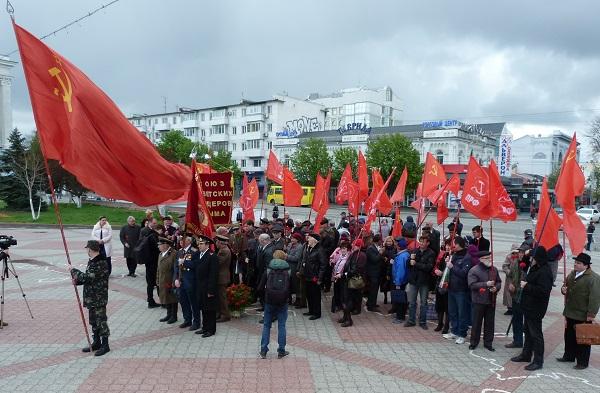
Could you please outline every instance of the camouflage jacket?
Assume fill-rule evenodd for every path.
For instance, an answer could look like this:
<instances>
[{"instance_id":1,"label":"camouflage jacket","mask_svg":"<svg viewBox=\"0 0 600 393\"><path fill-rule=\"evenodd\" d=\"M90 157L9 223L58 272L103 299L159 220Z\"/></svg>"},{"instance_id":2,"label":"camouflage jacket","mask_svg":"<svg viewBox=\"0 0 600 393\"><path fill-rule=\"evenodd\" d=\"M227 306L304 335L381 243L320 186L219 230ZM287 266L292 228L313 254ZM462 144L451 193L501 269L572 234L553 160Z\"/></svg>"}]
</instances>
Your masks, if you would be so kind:
<instances>
[{"instance_id":1,"label":"camouflage jacket","mask_svg":"<svg viewBox=\"0 0 600 393\"><path fill-rule=\"evenodd\" d=\"M71 274L77 285L83 285L83 303L85 307L90 308L107 306L108 298L108 265L105 259L100 254L94 258L88 261L88 264L85 273L77 269L73 268Z\"/></svg>"}]
</instances>

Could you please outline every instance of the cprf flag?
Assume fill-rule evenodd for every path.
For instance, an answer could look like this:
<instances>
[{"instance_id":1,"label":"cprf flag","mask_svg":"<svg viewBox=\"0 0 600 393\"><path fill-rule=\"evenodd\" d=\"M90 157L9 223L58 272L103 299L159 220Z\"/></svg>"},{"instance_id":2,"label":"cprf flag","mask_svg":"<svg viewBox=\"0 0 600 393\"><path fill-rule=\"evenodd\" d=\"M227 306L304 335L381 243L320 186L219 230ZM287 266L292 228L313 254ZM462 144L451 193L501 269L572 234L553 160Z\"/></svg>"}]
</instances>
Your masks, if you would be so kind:
<instances>
[{"instance_id":1,"label":"cprf flag","mask_svg":"<svg viewBox=\"0 0 600 393\"><path fill-rule=\"evenodd\" d=\"M284 180L284 169L283 167L273 152L274 151L270 151L269 154L268 165L266 173L266 178L280 185L283 186Z\"/></svg>"},{"instance_id":2,"label":"cprf flag","mask_svg":"<svg viewBox=\"0 0 600 393\"><path fill-rule=\"evenodd\" d=\"M517 219L517 213L516 208L513 202L510 198L501 180L496 164L492 158L488 169L489 175L489 186L490 196L489 211L491 218L500 218L503 222L514 221Z\"/></svg>"},{"instance_id":3,"label":"cprf flag","mask_svg":"<svg viewBox=\"0 0 600 393\"><path fill-rule=\"evenodd\" d=\"M340 179L337 190L336 201L337 204L341 204L348 200L349 196L348 182L353 180L352 177L352 171L350 165L351 164L347 164L345 169Z\"/></svg>"},{"instance_id":4,"label":"cprf flag","mask_svg":"<svg viewBox=\"0 0 600 393\"><path fill-rule=\"evenodd\" d=\"M443 168L437 160L432 154L428 152L426 158L424 168L424 172L422 178L422 196L427 197L433 192L440 186L446 184L446 176L445 172Z\"/></svg>"},{"instance_id":5,"label":"cprf flag","mask_svg":"<svg viewBox=\"0 0 600 393\"><path fill-rule=\"evenodd\" d=\"M32 105L33 112L45 158L58 160L61 166L73 174L83 186L105 197L130 201L141 206L156 205L164 201L181 197L190 187L189 173L185 166L171 163L161 157L151 142L130 123L110 98L87 77L82 71L21 27L13 23Z\"/></svg>"},{"instance_id":6,"label":"cprf flag","mask_svg":"<svg viewBox=\"0 0 600 393\"><path fill-rule=\"evenodd\" d=\"M257 183L255 178L252 179L252 181L248 182L247 176L245 173L243 179L243 184L242 193L240 197L239 204L242 209L243 219L244 221L249 220L255 220L254 209L258 201L259 193Z\"/></svg>"},{"instance_id":7,"label":"cprf flag","mask_svg":"<svg viewBox=\"0 0 600 393\"><path fill-rule=\"evenodd\" d=\"M535 237L536 241L539 245L544 246L547 250L553 247L559 243L558 234L561 224L561 219L553 208L548 192L547 181L545 177L543 180L542 191L539 206L539 211L537 223L535 230Z\"/></svg>"},{"instance_id":8,"label":"cprf flag","mask_svg":"<svg viewBox=\"0 0 600 393\"><path fill-rule=\"evenodd\" d=\"M471 155L469 162L466 179L465 180L461 202L462 205L466 210L482 220L489 220L488 208L490 195L489 194L489 177L487 173L475 160Z\"/></svg>"}]
</instances>

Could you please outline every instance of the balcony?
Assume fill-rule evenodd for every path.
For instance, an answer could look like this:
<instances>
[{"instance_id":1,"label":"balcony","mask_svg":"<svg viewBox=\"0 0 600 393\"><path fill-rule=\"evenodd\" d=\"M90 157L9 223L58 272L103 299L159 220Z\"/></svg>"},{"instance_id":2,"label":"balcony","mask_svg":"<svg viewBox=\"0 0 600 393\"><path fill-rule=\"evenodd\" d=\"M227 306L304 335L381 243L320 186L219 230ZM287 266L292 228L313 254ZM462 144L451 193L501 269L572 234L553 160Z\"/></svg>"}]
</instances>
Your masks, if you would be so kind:
<instances>
[{"instance_id":1,"label":"balcony","mask_svg":"<svg viewBox=\"0 0 600 393\"><path fill-rule=\"evenodd\" d=\"M247 149L242 151L242 155L243 154L248 157L253 158L264 158L265 154L265 150L264 146L259 148Z\"/></svg>"},{"instance_id":2,"label":"balcony","mask_svg":"<svg viewBox=\"0 0 600 393\"><path fill-rule=\"evenodd\" d=\"M207 136L207 141L212 142L225 142L229 141L229 135L226 133L222 133L220 134L212 134Z\"/></svg>"}]
</instances>

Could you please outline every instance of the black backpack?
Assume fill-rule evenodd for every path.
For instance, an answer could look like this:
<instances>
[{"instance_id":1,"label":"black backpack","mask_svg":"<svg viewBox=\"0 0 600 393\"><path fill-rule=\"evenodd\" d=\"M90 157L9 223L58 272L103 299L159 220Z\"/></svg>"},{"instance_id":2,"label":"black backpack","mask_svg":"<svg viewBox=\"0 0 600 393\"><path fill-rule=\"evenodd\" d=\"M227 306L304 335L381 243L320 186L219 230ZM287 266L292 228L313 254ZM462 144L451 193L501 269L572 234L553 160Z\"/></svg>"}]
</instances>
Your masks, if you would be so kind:
<instances>
[{"instance_id":1,"label":"black backpack","mask_svg":"<svg viewBox=\"0 0 600 393\"><path fill-rule=\"evenodd\" d=\"M278 269L276 270L272 270L268 273L265 294L265 302L272 305L279 306L285 305L288 300L290 290L290 277L288 269Z\"/></svg>"}]
</instances>

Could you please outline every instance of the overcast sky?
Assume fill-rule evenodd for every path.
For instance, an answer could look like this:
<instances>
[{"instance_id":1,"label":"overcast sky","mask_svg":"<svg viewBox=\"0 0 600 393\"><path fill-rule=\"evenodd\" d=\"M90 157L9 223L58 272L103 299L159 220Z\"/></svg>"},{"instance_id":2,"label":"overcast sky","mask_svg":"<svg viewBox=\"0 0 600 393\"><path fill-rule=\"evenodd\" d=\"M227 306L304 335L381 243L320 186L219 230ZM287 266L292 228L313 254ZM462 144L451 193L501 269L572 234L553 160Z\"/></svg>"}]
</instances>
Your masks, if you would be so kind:
<instances>
[{"instance_id":1,"label":"overcast sky","mask_svg":"<svg viewBox=\"0 0 600 393\"><path fill-rule=\"evenodd\" d=\"M121 0L115 4L78 24L45 40L47 44L73 62L114 99L125 114L161 112L163 108L163 97L167 97L167 110L174 110L175 106L198 107L237 103L242 96L248 99L265 99L283 91L292 96L305 97L312 92L326 93L361 85L372 87L391 86L403 103L405 124L438 119L455 119L467 122L506 121L515 135L542 133L557 129L583 136L591 119L600 114L600 2L577 0L567 2L529 1L348 1L251 1ZM42 36L110 0L13 0L17 22L37 36ZM13 100L14 122L24 133L34 127L22 69L19 64L14 70ZM0 24L0 53L10 53L17 45L7 15Z\"/></svg>"}]
</instances>

